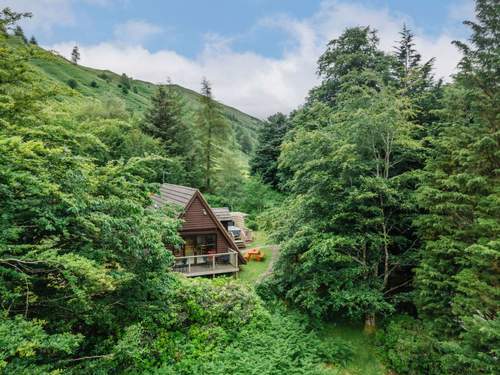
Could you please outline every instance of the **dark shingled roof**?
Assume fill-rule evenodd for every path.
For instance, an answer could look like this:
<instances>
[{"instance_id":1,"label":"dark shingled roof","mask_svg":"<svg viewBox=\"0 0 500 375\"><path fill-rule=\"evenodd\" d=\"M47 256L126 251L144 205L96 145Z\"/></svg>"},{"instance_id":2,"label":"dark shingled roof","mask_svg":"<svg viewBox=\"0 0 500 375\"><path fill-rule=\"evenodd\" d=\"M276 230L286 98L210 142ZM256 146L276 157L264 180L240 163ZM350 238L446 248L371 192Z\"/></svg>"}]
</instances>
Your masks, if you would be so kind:
<instances>
[{"instance_id":1,"label":"dark shingled roof","mask_svg":"<svg viewBox=\"0 0 500 375\"><path fill-rule=\"evenodd\" d=\"M228 207L221 207L219 208L212 208L213 211L219 221L232 221L233 219L231 215L230 211Z\"/></svg>"},{"instance_id":2,"label":"dark shingled roof","mask_svg":"<svg viewBox=\"0 0 500 375\"><path fill-rule=\"evenodd\" d=\"M193 188L189 187L165 183L160 186L159 194L155 194L151 196L155 208L162 208L168 203L186 208L187 205L190 201L197 190Z\"/></svg>"}]
</instances>

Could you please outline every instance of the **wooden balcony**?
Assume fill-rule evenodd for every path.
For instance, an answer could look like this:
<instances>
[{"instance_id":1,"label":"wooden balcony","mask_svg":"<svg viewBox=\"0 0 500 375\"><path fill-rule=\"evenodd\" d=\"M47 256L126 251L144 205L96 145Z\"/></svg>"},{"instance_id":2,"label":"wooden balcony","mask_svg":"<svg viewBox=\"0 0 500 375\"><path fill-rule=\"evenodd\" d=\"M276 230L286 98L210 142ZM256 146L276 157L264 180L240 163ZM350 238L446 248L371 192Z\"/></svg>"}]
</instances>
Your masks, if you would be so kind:
<instances>
[{"instance_id":1,"label":"wooden balcony","mask_svg":"<svg viewBox=\"0 0 500 375\"><path fill-rule=\"evenodd\" d=\"M176 272L182 273L188 277L203 276L221 274L236 273L239 271L238 258L238 252L230 248L230 252L224 253L208 254L187 256L175 257L175 263L173 269Z\"/></svg>"}]
</instances>

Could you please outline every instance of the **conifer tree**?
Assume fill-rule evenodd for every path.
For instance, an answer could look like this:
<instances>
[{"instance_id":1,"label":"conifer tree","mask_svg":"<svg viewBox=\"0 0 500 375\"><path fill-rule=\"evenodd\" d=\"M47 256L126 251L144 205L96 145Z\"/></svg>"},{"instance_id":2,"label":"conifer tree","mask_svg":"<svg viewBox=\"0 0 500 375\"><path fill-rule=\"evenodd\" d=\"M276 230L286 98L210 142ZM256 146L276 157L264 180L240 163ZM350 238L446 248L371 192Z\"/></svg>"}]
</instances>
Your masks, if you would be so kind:
<instances>
[{"instance_id":1,"label":"conifer tree","mask_svg":"<svg viewBox=\"0 0 500 375\"><path fill-rule=\"evenodd\" d=\"M35 37L36 36L31 36L30 40L29 41L30 44L34 45L38 45L38 43Z\"/></svg>"},{"instance_id":2,"label":"conifer tree","mask_svg":"<svg viewBox=\"0 0 500 375\"><path fill-rule=\"evenodd\" d=\"M180 96L174 88L169 85L160 85L151 99L151 106L145 117L143 125L143 130L148 134L156 138L160 139L165 149L166 154L171 157L176 157L185 158L191 154L193 145L193 132L186 120L184 119L185 113L185 105Z\"/></svg>"},{"instance_id":3,"label":"conifer tree","mask_svg":"<svg viewBox=\"0 0 500 375\"><path fill-rule=\"evenodd\" d=\"M398 45L394 48L395 50L394 54L399 64L402 76L408 76L411 70L419 66L421 59L421 55L416 51L414 41L413 43L414 35L408 27L404 23L402 30L400 33L401 38Z\"/></svg>"},{"instance_id":4,"label":"conifer tree","mask_svg":"<svg viewBox=\"0 0 500 375\"><path fill-rule=\"evenodd\" d=\"M315 100L319 100L331 104L335 104L335 99L346 79L357 79L359 85L371 85L375 88L376 82L370 82L369 76L359 74L366 70L370 70L387 82L391 79L390 70L392 63L392 58L378 48L379 39L376 31L369 27L353 27L345 30L339 38L331 40L328 44L326 51L319 57L317 73L322 79L322 83L311 91L308 99L309 103Z\"/></svg>"},{"instance_id":5,"label":"conifer tree","mask_svg":"<svg viewBox=\"0 0 500 375\"><path fill-rule=\"evenodd\" d=\"M17 25L14 30L14 35L21 38L26 45L28 43L28 41L21 26Z\"/></svg>"},{"instance_id":6,"label":"conifer tree","mask_svg":"<svg viewBox=\"0 0 500 375\"><path fill-rule=\"evenodd\" d=\"M448 354L444 359L450 373L493 373L498 360L500 295L498 291L498 265L500 257L498 212L500 212L500 194L498 174L500 166L500 138L499 131L500 105L500 9L497 0L478 0L476 4L477 22L466 22L473 30L470 44L455 42L463 54L456 85L447 90L445 98L445 108L441 114L441 132L435 141L435 151L427 166L424 183L418 193L420 205L429 212L418 219L418 223L425 244L420 265L417 270L418 304L421 316L432 324L433 332L442 342Z\"/></svg>"},{"instance_id":7,"label":"conifer tree","mask_svg":"<svg viewBox=\"0 0 500 375\"><path fill-rule=\"evenodd\" d=\"M203 166L204 182L204 190L208 192L212 192L214 178L218 161L231 139L231 129L229 125L223 117L218 104L213 98L211 86L207 79L203 79L201 93L201 107L198 113L198 123L201 146L201 153Z\"/></svg>"},{"instance_id":8,"label":"conifer tree","mask_svg":"<svg viewBox=\"0 0 500 375\"><path fill-rule=\"evenodd\" d=\"M439 101L442 95L442 84L441 80L435 81L433 73L434 57L422 63L420 54L417 50L414 41L414 33L404 24L400 34L401 38L398 43L394 48L394 66L395 84L401 90L401 94L407 97L411 100L414 109L413 122L421 126L419 133L419 138L422 139L432 132L432 125L437 119L435 112L440 106ZM415 158L419 161L415 164L415 167L422 167L422 157L425 155L421 155Z\"/></svg>"},{"instance_id":9,"label":"conifer tree","mask_svg":"<svg viewBox=\"0 0 500 375\"><path fill-rule=\"evenodd\" d=\"M252 174L261 176L263 182L267 183L276 188L279 184L278 169L278 160L280 153L280 148L288 128L288 118L280 112L269 117L265 124L259 129L258 138L258 144L250 163L250 169Z\"/></svg>"},{"instance_id":10,"label":"conifer tree","mask_svg":"<svg viewBox=\"0 0 500 375\"><path fill-rule=\"evenodd\" d=\"M74 46L71 55L71 60L74 64L78 64L78 62L80 59L80 54L78 46Z\"/></svg>"}]
</instances>

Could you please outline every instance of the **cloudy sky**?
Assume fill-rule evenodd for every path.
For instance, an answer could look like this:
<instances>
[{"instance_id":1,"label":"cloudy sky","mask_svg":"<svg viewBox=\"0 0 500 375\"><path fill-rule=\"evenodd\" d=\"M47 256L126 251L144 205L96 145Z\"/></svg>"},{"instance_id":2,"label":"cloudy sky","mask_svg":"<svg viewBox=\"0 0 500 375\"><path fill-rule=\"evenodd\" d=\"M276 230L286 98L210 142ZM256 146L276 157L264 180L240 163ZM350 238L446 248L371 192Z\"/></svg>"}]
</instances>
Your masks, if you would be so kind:
<instances>
[{"instance_id":1,"label":"cloudy sky","mask_svg":"<svg viewBox=\"0 0 500 375\"><path fill-rule=\"evenodd\" d=\"M382 49L391 51L403 22L415 32L417 46L424 58L436 57L435 74L446 79L453 73L460 56L450 41L467 38L468 32L461 21L473 18L473 0L467 0L186 0L0 0L0 7L8 6L18 11L31 11L34 17L23 25L27 36L35 35L41 45L67 56L75 44L80 47L83 65L107 69L156 83L166 81L168 77L175 83L199 91L201 78L205 76L212 82L216 99L261 118L278 111L287 112L301 104L309 89L317 83L316 62L329 40L338 36L347 26L370 25L378 30Z\"/></svg>"}]
</instances>

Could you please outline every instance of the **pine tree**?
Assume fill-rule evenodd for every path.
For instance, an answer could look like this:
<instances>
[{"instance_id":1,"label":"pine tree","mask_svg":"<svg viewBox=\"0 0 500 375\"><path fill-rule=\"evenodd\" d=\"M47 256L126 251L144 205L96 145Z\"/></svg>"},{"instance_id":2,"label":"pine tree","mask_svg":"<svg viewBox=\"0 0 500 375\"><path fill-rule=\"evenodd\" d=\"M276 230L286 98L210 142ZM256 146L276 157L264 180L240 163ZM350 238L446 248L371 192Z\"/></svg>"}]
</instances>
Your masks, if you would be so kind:
<instances>
[{"instance_id":1,"label":"pine tree","mask_svg":"<svg viewBox=\"0 0 500 375\"><path fill-rule=\"evenodd\" d=\"M394 64L395 83L401 90L401 94L410 98L415 111L414 118L415 123L422 126L420 132L420 138L424 138L428 133L432 131L431 126L437 119L434 113L439 107L439 100L442 94L442 84L441 80L435 81L432 71L434 63L434 57L423 63L421 63L421 57L416 48L414 41L414 35L410 29L404 24L401 33L400 31L401 38L396 47L395 45L393 55L395 59Z\"/></svg>"},{"instance_id":2,"label":"pine tree","mask_svg":"<svg viewBox=\"0 0 500 375\"><path fill-rule=\"evenodd\" d=\"M14 35L21 38L26 45L28 43L28 41L21 26L17 25L14 30Z\"/></svg>"},{"instance_id":3,"label":"pine tree","mask_svg":"<svg viewBox=\"0 0 500 375\"><path fill-rule=\"evenodd\" d=\"M500 100L500 6L496 0L478 0L476 4L477 22L466 22L473 30L470 45L456 41L463 54L456 84L445 92L445 107L441 113L441 132L435 141L435 151L426 168L426 177L418 195L421 206L429 212L417 221L425 243L421 264L417 270L418 302L420 314L432 324L434 334L440 339L448 354L444 360L449 373L493 373L498 360L500 294L498 290L498 266L500 258L498 211L500 213L500 192L498 174L500 166L500 135L499 130Z\"/></svg>"},{"instance_id":4,"label":"pine tree","mask_svg":"<svg viewBox=\"0 0 500 375\"><path fill-rule=\"evenodd\" d=\"M185 114L185 105L180 96L174 88L168 85L160 85L151 99L151 107L144 117L143 130L148 134L156 138L160 139L165 149L166 154L171 157L178 157L185 158L191 153L193 144L193 132L188 123L184 118Z\"/></svg>"},{"instance_id":5,"label":"pine tree","mask_svg":"<svg viewBox=\"0 0 500 375\"><path fill-rule=\"evenodd\" d=\"M204 191L211 192L213 187L214 176L219 159L223 154L224 150L230 142L231 129L229 125L223 117L218 104L213 98L212 93L212 88L208 80L203 79L201 93L201 107L198 113L198 123L201 146L201 154L203 162L204 186Z\"/></svg>"},{"instance_id":6,"label":"pine tree","mask_svg":"<svg viewBox=\"0 0 500 375\"><path fill-rule=\"evenodd\" d=\"M78 62L80 59L80 54L78 46L74 46L71 55L71 60L74 64L78 64Z\"/></svg>"},{"instance_id":7,"label":"pine tree","mask_svg":"<svg viewBox=\"0 0 500 375\"><path fill-rule=\"evenodd\" d=\"M278 113L269 117L266 123L259 129L258 138L258 144L250 163L250 169L252 174L261 176L263 182L267 183L277 188L279 184L278 169L278 160L280 153L280 148L288 128L288 120L286 116L281 113Z\"/></svg>"},{"instance_id":8,"label":"pine tree","mask_svg":"<svg viewBox=\"0 0 500 375\"><path fill-rule=\"evenodd\" d=\"M401 37L399 45L395 47L395 56L401 67L402 75L406 76L410 73L411 69L414 69L419 66L421 59L421 55L416 51L414 41L413 43L414 35L408 27L404 23L403 25L402 31L399 33Z\"/></svg>"},{"instance_id":9,"label":"pine tree","mask_svg":"<svg viewBox=\"0 0 500 375\"><path fill-rule=\"evenodd\" d=\"M320 57L318 61L318 68L317 73L322 79L321 85L313 89L309 94L308 103L318 100L331 104L335 104L336 96L341 90L346 79L350 80L356 79L359 85L372 85L374 88L377 80L370 82L370 76L359 74L365 71L370 71L379 77L383 77L385 83L391 79L390 68L392 64L392 57L387 55L378 48L379 39L376 31L368 27L355 27L346 29L339 38L331 40L328 44L327 49Z\"/></svg>"},{"instance_id":10,"label":"pine tree","mask_svg":"<svg viewBox=\"0 0 500 375\"><path fill-rule=\"evenodd\" d=\"M38 43L35 37L36 36L32 36L29 41L30 44L34 45L38 45Z\"/></svg>"}]
</instances>

